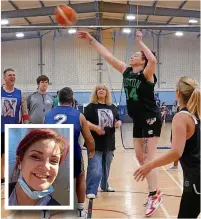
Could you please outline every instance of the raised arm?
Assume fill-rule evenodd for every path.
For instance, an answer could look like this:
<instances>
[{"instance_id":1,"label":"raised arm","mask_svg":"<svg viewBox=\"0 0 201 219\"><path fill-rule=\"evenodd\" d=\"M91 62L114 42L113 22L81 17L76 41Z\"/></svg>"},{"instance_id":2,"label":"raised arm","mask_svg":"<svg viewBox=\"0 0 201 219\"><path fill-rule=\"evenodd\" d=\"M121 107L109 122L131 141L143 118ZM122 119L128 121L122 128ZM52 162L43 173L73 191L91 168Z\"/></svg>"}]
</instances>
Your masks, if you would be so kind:
<instances>
[{"instance_id":1,"label":"raised arm","mask_svg":"<svg viewBox=\"0 0 201 219\"><path fill-rule=\"evenodd\" d=\"M79 31L78 34L78 38L84 39L89 42L92 46L94 48L95 48L98 53L110 64L118 71L121 73L123 73L126 69L128 66L123 62L114 57L111 52L110 52L101 44L92 36L87 32L81 31Z\"/></svg>"},{"instance_id":2,"label":"raised arm","mask_svg":"<svg viewBox=\"0 0 201 219\"><path fill-rule=\"evenodd\" d=\"M156 65L157 61L154 55L150 49L143 43L142 39L142 35L141 31L137 31L136 36L137 42L139 46L141 51L143 51L148 61L147 65L144 70L144 74L148 81L153 82L153 75L156 70Z\"/></svg>"}]
</instances>

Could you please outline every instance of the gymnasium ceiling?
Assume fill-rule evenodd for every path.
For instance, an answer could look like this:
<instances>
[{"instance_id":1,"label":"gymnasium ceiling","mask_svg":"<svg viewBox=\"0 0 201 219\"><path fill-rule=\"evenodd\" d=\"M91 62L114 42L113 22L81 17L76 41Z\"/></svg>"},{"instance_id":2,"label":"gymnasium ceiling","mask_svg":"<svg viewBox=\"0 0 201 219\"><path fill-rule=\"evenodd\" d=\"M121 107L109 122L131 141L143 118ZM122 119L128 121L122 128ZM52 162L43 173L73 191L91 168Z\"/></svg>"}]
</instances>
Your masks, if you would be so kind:
<instances>
[{"instance_id":1,"label":"gymnasium ceiling","mask_svg":"<svg viewBox=\"0 0 201 219\"><path fill-rule=\"evenodd\" d=\"M131 25L133 26L137 25L144 29L149 29L156 30L160 35L164 30L171 31L178 30L196 33L198 38L200 35L200 1L187 0L177 1L178 0L170 1L159 0L139 1L131 1L121 0L117 1L101 0L97 1L93 0L77 1L78 0L64 1L32 1L28 0L14 1L3 0L1 3L1 19L9 19L9 24L5 26L2 26L2 38L6 38L10 35L20 31L29 32L29 34L38 35L39 31L49 30L58 28L58 26L54 19L54 8L59 4L64 4L68 5L76 10L78 14L78 21L76 26L127 26ZM124 18L128 14L134 14L137 18L133 21L129 21ZM198 24L189 24L189 18L194 18L198 19ZM18 26L23 26L23 29L22 29ZM173 27L174 24L178 28ZM17 26L14 29L13 26ZM42 26L44 27L37 27Z\"/></svg>"}]
</instances>

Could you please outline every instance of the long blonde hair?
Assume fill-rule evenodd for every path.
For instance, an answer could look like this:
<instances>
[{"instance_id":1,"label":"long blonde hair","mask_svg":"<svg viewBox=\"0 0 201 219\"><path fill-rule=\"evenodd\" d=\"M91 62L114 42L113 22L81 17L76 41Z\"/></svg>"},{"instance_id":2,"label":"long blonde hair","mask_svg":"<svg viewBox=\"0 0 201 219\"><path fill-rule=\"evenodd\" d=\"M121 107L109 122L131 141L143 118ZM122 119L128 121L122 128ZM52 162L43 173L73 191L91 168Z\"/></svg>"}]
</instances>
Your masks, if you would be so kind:
<instances>
[{"instance_id":1,"label":"long blonde hair","mask_svg":"<svg viewBox=\"0 0 201 219\"><path fill-rule=\"evenodd\" d=\"M195 114L200 120L200 99L201 95L199 85L197 81L190 77L186 76L182 77L181 77L177 84L177 91L179 91L182 95L182 100L183 102L186 106L188 110L191 114Z\"/></svg>"},{"instance_id":2,"label":"long blonde hair","mask_svg":"<svg viewBox=\"0 0 201 219\"><path fill-rule=\"evenodd\" d=\"M98 103L98 99L97 92L99 89L104 88L106 91L106 96L105 101L107 105L111 105L112 104L112 100L111 93L108 88L108 87L103 84L99 84L97 85L96 85L93 91L91 96L90 103L94 103L96 104Z\"/></svg>"}]
</instances>

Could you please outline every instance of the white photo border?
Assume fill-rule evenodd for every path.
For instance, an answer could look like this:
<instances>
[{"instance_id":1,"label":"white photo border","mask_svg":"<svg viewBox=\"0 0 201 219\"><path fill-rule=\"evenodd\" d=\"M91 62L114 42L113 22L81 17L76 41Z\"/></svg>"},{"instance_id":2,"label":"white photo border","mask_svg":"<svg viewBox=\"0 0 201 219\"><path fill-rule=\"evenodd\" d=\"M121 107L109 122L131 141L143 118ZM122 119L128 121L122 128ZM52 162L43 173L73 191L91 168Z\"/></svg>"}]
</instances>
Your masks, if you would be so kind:
<instances>
[{"instance_id":1,"label":"white photo border","mask_svg":"<svg viewBox=\"0 0 201 219\"><path fill-rule=\"evenodd\" d=\"M74 125L72 124L19 124L5 124L5 209L8 210L74 210L74 158ZM8 203L9 198L8 195L9 170L9 150L8 146L9 140L9 129L11 128L20 128L18 129L25 128L55 128L66 128L70 129L70 137L69 141L70 145L70 152L69 150L70 156L70 205L62 206L9 206Z\"/></svg>"}]
</instances>

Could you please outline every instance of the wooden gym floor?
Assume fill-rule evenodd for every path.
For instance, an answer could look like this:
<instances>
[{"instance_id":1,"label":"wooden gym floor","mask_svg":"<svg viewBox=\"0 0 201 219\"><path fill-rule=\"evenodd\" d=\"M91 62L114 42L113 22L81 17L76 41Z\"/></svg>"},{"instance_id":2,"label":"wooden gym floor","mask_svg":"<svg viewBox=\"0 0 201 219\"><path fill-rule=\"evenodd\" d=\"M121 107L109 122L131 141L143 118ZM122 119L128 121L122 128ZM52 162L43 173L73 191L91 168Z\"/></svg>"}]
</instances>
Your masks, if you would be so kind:
<instances>
[{"instance_id":1,"label":"wooden gym floor","mask_svg":"<svg viewBox=\"0 0 201 219\"><path fill-rule=\"evenodd\" d=\"M93 207L92 218L144 218L145 207L143 207L143 203L147 196L147 187L146 180L139 182L134 181L133 176L134 170L138 167L138 163L136 159L134 150L130 149L126 150L122 147L120 135L118 130L116 136L117 147L111 169L111 173L109 182L111 187L115 188L117 192L111 193L98 193L98 197L93 202ZM164 194L162 197L163 201L158 210L150 217L155 218L176 218L178 213L180 198L182 191L182 171L180 165L178 170L167 171L168 166L158 168L158 188L160 188ZM24 218L35 219L40 218L40 211L6 211L4 208L4 185L1 191L2 198L1 199L1 218L16 219L26 219ZM168 123L162 127L162 134L158 146L170 146L170 136L171 124ZM75 212L60 211L60 212L51 211L50 214L52 219L65 218L76 218ZM165 148L157 151L157 156L161 156L165 152ZM85 169L87 168L87 160L86 151L84 151ZM86 209L88 206L88 200L86 200Z\"/></svg>"}]
</instances>

